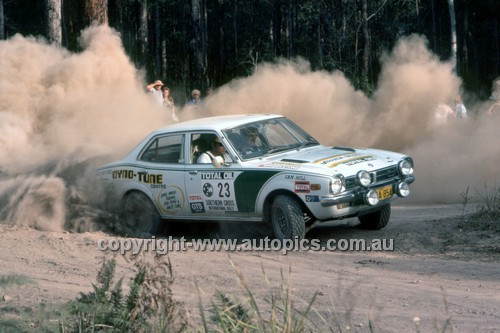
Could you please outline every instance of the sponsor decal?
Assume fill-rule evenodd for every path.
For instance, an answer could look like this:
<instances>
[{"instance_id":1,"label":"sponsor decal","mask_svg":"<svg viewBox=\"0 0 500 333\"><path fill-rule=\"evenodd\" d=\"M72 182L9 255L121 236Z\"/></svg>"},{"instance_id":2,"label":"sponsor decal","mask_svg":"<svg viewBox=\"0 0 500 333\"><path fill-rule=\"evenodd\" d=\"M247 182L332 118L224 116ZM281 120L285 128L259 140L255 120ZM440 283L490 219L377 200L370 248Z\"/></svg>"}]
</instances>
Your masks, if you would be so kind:
<instances>
[{"instance_id":1,"label":"sponsor decal","mask_svg":"<svg viewBox=\"0 0 500 333\"><path fill-rule=\"evenodd\" d=\"M365 155L358 153L350 153L338 155L323 159L313 162L314 164L318 164L323 165L329 168L335 167L341 164L344 164L350 166L367 161L375 160L374 156L369 155Z\"/></svg>"},{"instance_id":2,"label":"sponsor decal","mask_svg":"<svg viewBox=\"0 0 500 333\"><path fill-rule=\"evenodd\" d=\"M157 184L152 184L150 185L151 189L165 189L166 187L166 185L165 184L155 185Z\"/></svg>"},{"instance_id":3,"label":"sponsor decal","mask_svg":"<svg viewBox=\"0 0 500 333\"><path fill-rule=\"evenodd\" d=\"M134 179L137 175L138 177L138 181L147 184L154 184L158 185L163 184L163 175L161 174L136 173L135 174L133 170L116 170L112 172L112 178L115 179Z\"/></svg>"},{"instance_id":4,"label":"sponsor decal","mask_svg":"<svg viewBox=\"0 0 500 333\"><path fill-rule=\"evenodd\" d=\"M203 192L206 197L212 197L212 196L214 192L213 186L209 183L205 183L203 186Z\"/></svg>"},{"instance_id":5,"label":"sponsor decal","mask_svg":"<svg viewBox=\"0 0 500 333\"><path fill-rule=\"evenodd\" d=\"M367 155L344 163L343 164L350 166L358 164L363 162L375 160L375 159L373 156Z\"/></svg>"},{"instance_id":6,"label":"sponsor decal","mask_svg":"<svg viewBox=\"0 0 500 333\"><path fill-rule=\"evenodd\" d=\"M200 194L195 194L193 195L189 195L188 197L190 202L197 201L202 201L203 199L202 195Z\"/></svg>"},{"instance_id":7,"label":"sponsor decal","mask_svg":"<svg viewBox=\"0 0 500 333\"><path fill-rule=\"evenodd\" d=\"M184 205L184 193L179 187L175 186L169 186L158 194L158 199L159 207L162 212L169 213L174 213L183 209Z\"/></svg>"},{"instance_id":8,"label":"sponsor decal","mask_svg":"<svg viewBox=\"0 0 500 333\"><path fill-rule=\"evenodd\" d=\"M296 170L300 168L302 166L299 164L287 162L270 162L272 163L262 164L258 165L258 167L262 167L277 168L291 170Z\"/></svg>"},{"instance_id":9,"label":"sponsor decal","mask_svg":"<svg viewBox=\"0 0 500 333\"><path fill-rule=\"evenodd\" d=\"M148 184L163 184L163 175L161 174L155 174L139 173L138 176L138 181L141 182Z\"/></svg>"},{"instance_id":10,"label":"sponsor decal","mask_svg":"<svg viewBox=\"0 0 500 333\"><path fill-rule=\"evenodd\" d=\"M132 179L137 175L135 174L134 174L133 170L116 170L112 172L112 178L115 179Z\"/></svg>"},{"instance_id":11,"label":"sponsor decal","mask_svg":"<svg viewBox=\"0 0 500 333\"><path fill-rule=\"evenodd\" d=\"M295 181L295 184L294 189L295 193L310 193L310 182L306 181Z\"/></svg>"},{"instance_id":12,"label":"sponsor decal","mask_svg":"<svg viewBox=\"0 0 500 333\"><path fill-rule=\"evenodd\" d=\"M194 213L205 213L205 207L203 202L191 202L190 204L191 212Z\"/></svg>"},{"instance_id":13,"label":"sponsor decal","mask_svg":"<svg viewBox=\"0 0 500 333\"><path fill-rule=\"evenodd\" d=\"M219 200L216 199L212 200L206 200L205 202L207 206L207 208L211 211L237 211L236 206L235 200L231 199L223 200Z\"/></svg>"},{"instance_id":14,"label":"sponsor decal","mask_svg":"<svg viewBox=\"0 0 500 333\"><path fill-rule=\"evenodd\" d=\"M308 202L319 202L319 196L315 195L306 195L305 197L305 201Z\"/></svg>"},{"instance_id":15,"label":"sponsor decal","mask_svg":"<svg viewBox=\"0 0 500 333\"><path fill-rule=\"evenodd\" d=\"M343 153L345 154L341 154L332 156L318 160L317 160L312 163L316 164L319 164L326 165L330 163L344 159L348 157L351 157L355 155L360 155L357 153Z\"/></svg>"},{"instance_id":16,"label":"sponsor decal","mask_svg":"<svg viewBox=\"0 0 500 333\"><path fill-rule=\"evenodd\" d=\"M304 180L305 182L306 178L307 177L300 175L293 175L287 174L286 176L285 174L285 179L288 180Z\"/></svg>"},{"instance_id":17,"label":"sponsor decal","mask_svg":"<svg viewBox=\"0 0 500 333\"><path fill-rule=\"evenodd\" d=\"M202 172L201 175L201 179L204 180L234 180L234 172Z\"/></svg>"}]
</instances>

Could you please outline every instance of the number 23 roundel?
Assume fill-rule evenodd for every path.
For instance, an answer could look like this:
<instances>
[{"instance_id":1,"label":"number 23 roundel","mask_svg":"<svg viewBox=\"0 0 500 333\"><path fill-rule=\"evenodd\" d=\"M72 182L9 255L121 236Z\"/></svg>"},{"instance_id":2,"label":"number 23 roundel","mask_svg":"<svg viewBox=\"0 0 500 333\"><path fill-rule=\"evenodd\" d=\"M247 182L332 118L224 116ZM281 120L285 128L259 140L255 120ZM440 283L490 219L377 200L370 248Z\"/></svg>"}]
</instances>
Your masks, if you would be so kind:
<instances>
[{"instance_id":1,"label":"number 23 roundel","mask_svg":"<svg viewBox=\"0 0 500 333\"><path fill-rule=\"evenodd\" d=\"M202 190L204 202L207 210L212 212L219 211L238 211L236 201L234 190L234 172L211 172L213 173L202 174Z\"/></svg>"}]
</instances>

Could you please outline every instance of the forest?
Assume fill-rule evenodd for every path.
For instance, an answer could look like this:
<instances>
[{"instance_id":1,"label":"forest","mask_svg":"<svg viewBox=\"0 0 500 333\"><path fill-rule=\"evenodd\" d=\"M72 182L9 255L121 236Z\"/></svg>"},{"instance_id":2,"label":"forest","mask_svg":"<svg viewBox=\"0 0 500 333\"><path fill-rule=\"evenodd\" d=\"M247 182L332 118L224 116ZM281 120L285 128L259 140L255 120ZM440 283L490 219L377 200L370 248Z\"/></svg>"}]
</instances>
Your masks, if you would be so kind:
<instances>
[{"instance_id":1,"label":"forest","mask_svg":"<svg viewBox=\"0 0 500 333\"><path fill-rule=\"evenodd\" d=\"M107 24L120 33L125 50L136 67L143 69L148 82L160 79L188 96L192 88L199 88L203 95L210 88L216 88L236 78L251 75L259 63L301 58L309 61L312 70L341 71L359 89L369 95L375 90L380 69L380 57L391 49L400 37L417 34L427 37L429 49L442 60L453 62L466 90L484 99L490 95L492 81L499 76L500 58L499 32L500 0L246 0L0 0L0 39L8 39L16 34L40 36L73 52L79 52L78 37L82 29L91 24Z\"/></svg>"}]
</instances>

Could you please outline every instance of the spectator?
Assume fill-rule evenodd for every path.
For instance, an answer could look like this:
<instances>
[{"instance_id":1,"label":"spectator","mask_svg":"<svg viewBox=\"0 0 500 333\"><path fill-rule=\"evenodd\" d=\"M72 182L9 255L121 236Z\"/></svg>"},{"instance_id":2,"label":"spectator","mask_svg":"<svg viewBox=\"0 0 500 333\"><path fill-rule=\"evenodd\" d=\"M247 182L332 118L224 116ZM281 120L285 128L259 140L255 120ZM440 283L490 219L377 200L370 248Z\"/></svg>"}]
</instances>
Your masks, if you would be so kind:
<instances>
[{"instance_id":1,"label":"spectator","mask_svg":"<svg viewBox=\"0 0 500 333\"><path fill-rule=\"evenodd\" d=\"M496 80L490 100L494 101L493 104L489 107L487 111L487 115L491 115L500 114L500 80Z\"/></svg>"},{"instance_id":2,"label":"spectator","mask_svg":"<svg viewBox=\"0 0 500 333\"><path fill-rule=\"evenodd\" d=\"M447 122L449 120L455 118L455 113L452 108L448 105L444 103L440 103L437 107L434 114L435 118L437 124L443 124Z\"/></svg>"},{"instance_id":3,"label":"spectator","mask_svg":"<svg viewBox=\"0 0 500 333\"><path fill-rule=\"evenodd\" d=\"M457 96L454 101L455 103L455 117L459 119L463 119L467 118L467 112L465 107L464 104L463 104L460 96Z\"/></svg>"},{"instance_id":4,"label":"spectator","mask_svg":"<svg viewBox=\"0 0 500 333\"><path fill-rule=\"evenodd\" d=\"M200 90L196 89L194 89L191 93L191 97L192 97L188 102L188 104L193 105L199 105L201 102L201 94Z\"/></svg>"},{"instance_id":5,"label":"spectator","mask_svg":"<svg viewBox=\"0 0 500 333\"><path fill-rule=\"evenodd\" d=\"M178 122L179 120L175 112L175 106L173 97L170 94L170 89L167 87L163 87L163 106L167 111L167 113L171 115L172 119L174 122Z\"/></svg>"},{"instance_id":6,"label":"spectator","mask_svg":"<svg viewBox=\"0 0 500 333\"><path fill-rule=\"evenodd\" d=\"M147 90L152 93L155 100L161 108L162 106L163 108L163 98L161 90L163 85L165 85L161 82L163 81L157 80L155 82L147 85Z\"/></svg>"}]
</instances>

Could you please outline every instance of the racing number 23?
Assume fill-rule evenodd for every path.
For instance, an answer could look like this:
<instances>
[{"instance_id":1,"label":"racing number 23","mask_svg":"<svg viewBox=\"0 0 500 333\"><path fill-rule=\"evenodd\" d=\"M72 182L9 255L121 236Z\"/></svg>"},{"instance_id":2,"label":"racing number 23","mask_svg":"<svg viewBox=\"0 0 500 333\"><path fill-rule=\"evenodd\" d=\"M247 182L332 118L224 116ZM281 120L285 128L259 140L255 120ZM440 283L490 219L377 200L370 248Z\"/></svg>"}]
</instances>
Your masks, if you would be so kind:
<instances>
[{"instance_id":1,"label":"racing number 23","mask_svg":"<svg viewBox=\"0 0 500 333\"><path fill-rule=\"evenodd\" d=\"M229 183L218 183L219 193L219 197L230 197L230 187Z\"/></svg>"}]
</instances>

